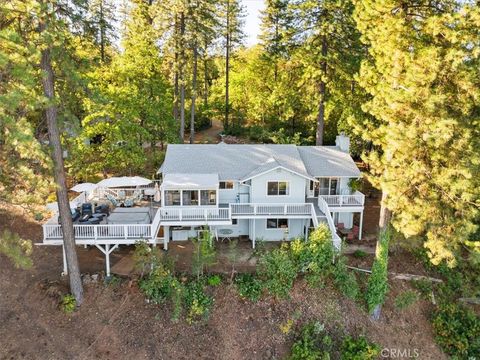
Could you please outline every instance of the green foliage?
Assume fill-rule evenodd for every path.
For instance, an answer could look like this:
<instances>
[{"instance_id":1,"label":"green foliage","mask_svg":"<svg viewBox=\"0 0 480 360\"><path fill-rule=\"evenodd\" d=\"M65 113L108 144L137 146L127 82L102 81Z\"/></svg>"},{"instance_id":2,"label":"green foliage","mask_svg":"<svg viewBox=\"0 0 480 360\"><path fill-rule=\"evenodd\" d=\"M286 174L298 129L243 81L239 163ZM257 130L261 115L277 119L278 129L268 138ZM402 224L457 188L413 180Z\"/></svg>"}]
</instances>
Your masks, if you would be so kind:
<instances>
[{"instance_id":1,"label":"green foliage","mask_svg":"<svg viewBox=\"0 0 480 360\"><path fill-rule=\"evenodd\" d=\"M240 297L255 302L259 300L262 294L263 287L262 286L262 282L252 274L239 274L235 279L235 284Z\"/></svg>"},{"instance_id":2,"label":"green foliage","mask_svg":"<svg viewBox=\"0 0 480 360\"><path fill-rule=\"evenodd\" d=\"M335 252L331 238L331 234L327 226L323 224L310 233L308 241L303 241L299 239L293 241L290 246L291 255L299 271L305 275L308 282L312 285L320 285L333 271L333 261Z\"/></svg>"},{"instance_id":3,"label":"green foliage","mask_svg":"<svg viewBox=\"0 0 480 360\"><path fill-rule=\"evenodd\" d=\"M395 306L399 309L404 309L408 308L412 305L418 301L419 297L418 293L415 291L408 290L398 295L395 299Z\"/></svg>"},{"instance_id":4,"label":"green foliage","mask_svg":"<svg viewBox=\"0 0 480 360\"><path fill-rule=\"evenodd\" d=\"M421 295L425 298L430 298L431 294L433 290L433 284L430 280L426 279L420 279L418 280L414 280L413 279L412 284L416 289L420 291Z\"/></svg>"},{"instance_id":5,"label":"green foliage","mask_svg":"<svg viewBox=\"0 0 480 360\"><path fill-rule=\"evenodd\" d=\"M351 123L364 140L373 143L372 151L364 157L370 168L370 181L387 194L385 204L394 214L392 225L406 237L424 236L430 260L436 264L445 259L450 267L456 264L455 258L478 229L478 210L480 195L479 177L480 161L480 127L478 121L478 104L471 100L480 97L479 75L480 57L477 46L471 46L479 43L480 8L471 2L437 1L434 6L417 6L399 1L383 1L367 2L357 1L354 16L369 54L363 61L357 78L360 84L371 96L362 107L373 116Z\"/></svg>"},{"instance_id":6,"label":"green foliage","mask_svg":"<svg viewBox=\"0 0 480 360\"><path fill-rule=\"evenodd\" d=\"M186 285L185 290L185 296L184 301L186 309L186 320L190 324L199 320L208 318L209 313L214 301L212 297L206 294L205 289L203 282L199 281L192 281Z\"/></svg>"},{"instance_id":7,"label":"green foliage","mask_svg":"<svg viewBox=\"0 0 480 360\"><path fill-rule=\"evenodd\" d=\"M348 186L352 193L353 193L356 191L360 191L362 188L362 179L360 178L351 178L348 183Z\"/></svg>"},{"instance_id":8,"label":"green foliage","mask_svg":"<svg viewBox=\"0 0 480 360\"><path fill-rule=\"evenodd\" d=\"M342 341L341 352L341 360L372 360L376 359L380 352L379 346L373 343L369 343L366 338L362 336L355 338L348 336Z\"/></svg>"},{"instance_id":9,"label":"green foliage","mask_svg":"<svg viewBox=\"0 0 480 360\"><path fill-rule=\"evenodd\" d=\"M157 264L148 275L143 278L139 279L139 287L148 299L157 304L163 303L171 298L174 286L176 279L172 272L166 268L161 264Z\"/></svg>"},{"instance_id":10,"label":"green foliage","mask_svg":"<svg viewBox=\"0 0 480 360\"><path fill-rule=\"evenodd\" d=\"M337 260L334 267L333 276L335 285L343 294L349 298L354 299L358 299L360 295L360 288L354 273L348 270L346 266L346 260L344 256L340 256Z\"/></svg>"},{"instance_id":11,"label":"green foliage","mask_svg":"<svg viewBox=\"0 0 480 360\"><path fill-rule=\"evenodd\" d=\"M192 240L194 247L192 258L192 269L193 275L194 273L198 281L203 274L207 267L213 265L215 262L216 257L216 253L213 241L213 237L209 230L202 230L200 237Z\"/></svg>"},{"instance_id":12,"label":"green foliage","mask_svg":"<svg viewBox=\"0 0 480 360\"><path fill-rule=\"evenodd\" d=\"M436 340L445 352L450 355L455 359L470 359L474 358L480 354L480 318L471 310L455 304L447 304L440 307L435 313L433 319L433 328L436 336Z\"/></svg>"},{"instance_id":13,"label":"green foliage","mask_svg":"<svg viewBox=\"0 0 480 360\"><path fill-rule=\"evenodd\" d=\"M31 258L32 250L32 242L28 240L21 239L19 235L14 233L7 229L5 229L0 235L0 253L4 255L10 259L13 263L15 267L24 269L28 269L32 267L32 262Z\"/></svg>"},{"instance_id":14,"label":"green foliage","mask_svg":"<svg viewBox=\"0 0 480 360\"><path fill-rule=\"evenodd\" d=\"M76 308L76 300L74 296L70 294L68 294L63 296L60 303L60 307L63 312L69 314L67 313L72 313Z\"/></svg>"},{"instance_id":15,"label":"green foliage","mask_svg":"<svg viewBox=\"0 0 480 360\"><path fill-rule=\"evenodd\" d=\"M390 230L384 230L379 235L379 239L377 243L376 258L372 267L372 272L368 280L366 295L366 299L368 311L372 313L376 307L383 304L388 290L388 250L390 238Z\"/></svg>"},{"instance_id":16,"label":"green foliage","mask_svg":"<svg viewBox=\"0 0 480 360\"><path fill-rule=\"evenodd\" d=\"M222 280L221 276L217 274L216 275L212 275L207 278L207 282L209 286L219 286L221 284Z\"/></svg>"},{"instance_id":17,"label":"green foliage","mask_svg":"<svg viewBox=\"0 0 480 360\"><path fill-rule=\"evenodd\" d=\"M300 334L292 346L290 360L329 360L333 342L330 336L325 331L323 324L316 322L306 324L301 330Z\"/></svg>"},{"instance_id":18,"label":"green foliage","mask_svg":"<svg viewBox=\"0 0 480 360\"><path fill-rule=\"evenodd\" d=\"M356 258L360 259L364 258L369 255L364 251L360 250L355 250L355 251L352 255Z\"/></svg>"},{"instance_id":19,"label":"green foliage","mask_svg":"<svg viewBox=\"0 0 480 360\"><path fill-rule=\"evenodd\" d=\"M258 273L266 289L274 296L280 298L284 298L288 297L290 291L293 286L294 281L297 276L297 267L290 254L288 243L281 247L281 248L272 250L265 253L260 257L258 267Z\"/></svg>"}]
</instances>

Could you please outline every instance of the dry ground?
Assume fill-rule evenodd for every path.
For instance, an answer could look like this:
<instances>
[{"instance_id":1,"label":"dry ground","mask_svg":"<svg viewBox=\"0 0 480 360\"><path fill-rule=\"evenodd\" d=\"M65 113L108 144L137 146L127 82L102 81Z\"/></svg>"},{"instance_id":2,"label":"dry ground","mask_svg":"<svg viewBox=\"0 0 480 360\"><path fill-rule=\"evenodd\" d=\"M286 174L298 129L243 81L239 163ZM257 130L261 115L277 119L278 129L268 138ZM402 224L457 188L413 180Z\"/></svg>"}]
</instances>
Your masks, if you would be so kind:
<instances>
[{"instance_id":1,"label":"dry ground","mask_svg":"<svg viewBox=\"0 0 480 360\"><path fill-rule=\"evenodd\" d=\"M240 300L231 286L224 284L214 290L215 301L211 315L206 323L189 325L182 321L175 323L170 321L170 307L147 304L133 281L125 279L118 285L106 286L102 283L85 285L85 301L82 307L70 316L58 311L58 294L67 292L66 279L60 277L61 247L35 247L33 256L34 268L27 270L15 270L9 260L0 255L0 359L237 359L264 359L285 358L293 340L293 333L285 334L279 328L293 318L296 325L314 319L323 321L335 338L344 333L365 334L383 347L402 349L419 349L421 359L446 359L434 342L428 318L431 307L427 302L421 301L405 311L398 311L392 303L396 295L409 287L405 282L391 281L391 289L381 322L373 323L361 306L343 298L330 285L323 289L310 289L300 280L296 285L290 300L278 301L268 298L254 304ZM0 228L8 227L33 241L40 241L41 231L39 225L17 214L10 215L0 210ZM103 269L103 259L95 250L82 250L81 262L82 272L94 272ZM421 266L404 253L396 253L391 260L392 268L408 272L421 272ZM370 257L355 265L369 266Z\"/></svg>"}]
</instances>

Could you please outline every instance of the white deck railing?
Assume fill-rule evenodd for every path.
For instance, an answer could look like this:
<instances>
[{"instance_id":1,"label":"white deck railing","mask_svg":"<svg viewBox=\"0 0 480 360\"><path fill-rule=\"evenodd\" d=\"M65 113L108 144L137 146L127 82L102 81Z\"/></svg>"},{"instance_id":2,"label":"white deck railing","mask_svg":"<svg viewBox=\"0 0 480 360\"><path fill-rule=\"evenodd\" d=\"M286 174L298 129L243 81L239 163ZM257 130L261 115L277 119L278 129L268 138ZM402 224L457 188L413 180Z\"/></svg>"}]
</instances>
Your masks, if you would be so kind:
<instances>
[{"instance_id":1,"label":"white deck railing","mask_svg":"<svg viewBox=\"0 0 480 360\"><path fill-rule=\"evenodd\" d=\"M152 224L130 224L126 225L106 224L92 225L74 224L74 233L76 239L89 239L93 240L110 239L126 239L124 240L132 239L136 240L152 238ZM43 226L44 240L61 240L63 235L62 229L60 224L44 224Z\"/></svg>"},{"instance_id":2,"label":"white deck railing","mask_svg":"<svg viewBox=\"0 0 480 360\"><path fill-rule=\"evenodd\" d=\"M243 216L241 215L248 216L289 215L311 215L312 204L307 203L277 204L253 203L247 203L249 204L241 203L230 204L232 215Z\"/></svg>"},{"instance_id":3,"label":"white deck railing","mask_svg":"<svg viewBox=\"0 0 480 360\"><path fill-rule=\"evenodd\" d=\"M365 199L365 195L357 190L354 194L348 195L319 195L319 199L321 198L330 206L336 207L341 206L349 207L354 206L364 206Z\"/></svg>"},{"instance_id":4,"label":"white deck railing","mask_svg":"<svg viewBox=\"0 0 480 360\"><path fill-rule=\"evenodd\" d=\"M158 210L160 214L160 221L208 221L229 221L231 218L230 212L230 208L177 208L169 207L167 208L161 208Z\"/></svg>"},{"instance_id":5,"label":"white deck railing","mask_svg":"<svg viewBox=\"0 0 480 360\"><path fill-rule=\"evenodd\" d=\"M334 246L339 250L340 250L341 244L341 238L338 236L334 222L330 212L329 206L325 200L320 196L318 199L318 206L320 210L324 213L327 221L328 226L332 234L333 242Z\"/></svg>"}]
</instances>

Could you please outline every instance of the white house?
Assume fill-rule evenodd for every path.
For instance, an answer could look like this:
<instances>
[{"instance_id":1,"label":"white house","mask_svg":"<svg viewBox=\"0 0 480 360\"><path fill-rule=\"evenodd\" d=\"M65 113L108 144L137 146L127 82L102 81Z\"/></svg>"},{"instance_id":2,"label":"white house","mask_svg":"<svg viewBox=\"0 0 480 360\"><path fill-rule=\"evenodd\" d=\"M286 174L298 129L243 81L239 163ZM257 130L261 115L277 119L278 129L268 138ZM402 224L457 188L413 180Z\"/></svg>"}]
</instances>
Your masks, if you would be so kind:
<instances>
[{"instance_id":1,"label":"white house","mask_svg":"<svg viewBox=\"0 0 480 360\"><path fill-rule=\"evenodd\" d=\"M349 139L341 134L336 141L336 146L308 146L257 144L251 145L229 144L170 144L167 148L165 159L158 172L162 178L160 189L160 203L133 207L120 207L114 200L110 214L99 221L75 222L74 229L76 245L95 245L106 255L107 276L110 272L109 255L118 245L132 244L141 239L153 245L161 243L167 251L169 242L186 240L197 235L199 230L208 227L217 238L248 237L254 247L257 240L279 241L308 236L308 232L323 222L330 228L335 246L339 247L341 241L336 229L341 223L346 230L353 227L354 213L359 213L359 238L361 238L364 206L364 194L349 189L349 180L360 177L360 172L349 154ZM114 197L158 194L158 188L151 187L130 187L123 189L99 188L88 197L84 192L73 203L82 204L86 202L97 203L107 202ZM43 225L43 245L63 245L61 226L58 222L58 214L54 216ZM66 268L64 256L64 273Z\"/></svg>"},{"instance_id":2,"label":"white house","mask_svg":"<svg viewBox=\"0 0 480 360\"><path fill-rule=\"evenodd\" d=\"M339 135L336 146L308 146L257 144L253 145L233 144L173 144L168 146L164 162L158 171L163 177L161 188L163 201L160 210L165 246L171 241L182 240L195 236L199 227L208 225L220 236L247 236L255 247L255 240L278 241L306 236L310 228L315 227L321 222L328 222L337 244L339 239L336 235L335 225L341 223L347 229L353 227L353 213L360 212L360 229L363 221L364 195L358 191L352 192L349 187L349 180L360 177L360 172L349 154L349 138Z\"/></svg>"}]
</instances>

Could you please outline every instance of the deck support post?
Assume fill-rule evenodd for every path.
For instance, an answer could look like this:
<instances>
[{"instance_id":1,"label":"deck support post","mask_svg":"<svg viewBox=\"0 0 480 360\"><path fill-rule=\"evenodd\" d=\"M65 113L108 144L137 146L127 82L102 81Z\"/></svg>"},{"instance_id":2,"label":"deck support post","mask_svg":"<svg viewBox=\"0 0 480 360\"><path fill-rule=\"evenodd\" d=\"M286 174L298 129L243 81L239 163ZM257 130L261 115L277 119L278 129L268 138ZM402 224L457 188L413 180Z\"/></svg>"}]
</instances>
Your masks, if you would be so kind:
<instances>
[{"instance_id":1,"label":"deck support post","mask_svg":"<svg viewBox=\"0 0 480 360\"><path fill-rule=\"evenodd\" d=\"M170 236L169 231L169 226L164 226L164 250L167 251L168 249L168 244Z\"/></svg>"},{"instance_id":2,"label":"deck support post","mask_svg":"<svg viewBox=\"0 0 480 360\"><path fill-rule=\"evenodd\" d=\"M363 222L363 209L360 213L360 217L359 232L359 240L363 239L362 238Z\"/></svg>"},{"instance_id":3,"label":"deck support post","mask_svg":"<svg viewBox=\"0 0 480 360\"><path fill-rule=\"evenodd\" d=\"M252 248L255 249L256 237L256 220L254 217L253 222L253 229L252 244Z\"/></svg>"},{"instance_id":4,"label":"deck support post","mask_svg":"<svg viewBox=\"0 0 480 360\"><path fill-rule=\"evenodd\" d=\"M305 222L305 241L309 240L308 239L308 230L309 220L308 218Z\"/></svg>"},{"instance_id":5,"label":"deck support post","mask_svg":"<svg viewBox=\"0 0 480 360\"><path fill-rule=\"evenodd\" d=\"M106 277L110 277L110 253L114 251L118 246L118 244L116 244L112 247L110 247L110 244L106 244L103 248L102 245L95 244L96 247L105 255L106 263Z\"/></svg>"},{"instance_id":6,"label":"deck support post","mask_svg":"<svg viewBox=\"0 0 480 360\"><path fill-rule=\"evenodd\" d=\"M64 276L66 276L68 274L68 270L67 263L66 254L64 245L62 245L63 259L63 271L61 275Z\"/></svg>"}]
</instances>

